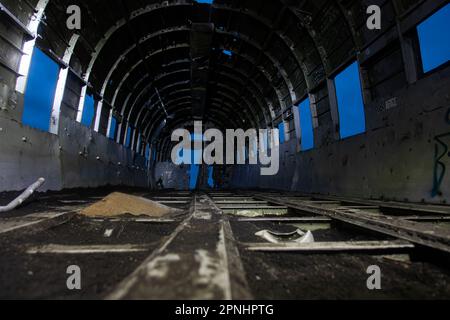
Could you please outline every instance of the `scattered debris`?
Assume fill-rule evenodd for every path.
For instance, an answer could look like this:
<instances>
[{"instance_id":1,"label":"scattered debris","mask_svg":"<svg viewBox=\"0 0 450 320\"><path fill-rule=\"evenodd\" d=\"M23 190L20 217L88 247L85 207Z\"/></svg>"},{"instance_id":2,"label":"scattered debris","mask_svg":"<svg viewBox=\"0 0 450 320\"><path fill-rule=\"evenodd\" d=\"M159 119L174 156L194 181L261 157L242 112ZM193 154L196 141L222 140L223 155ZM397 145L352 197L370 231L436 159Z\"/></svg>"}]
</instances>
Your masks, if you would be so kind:
<instances>
[{"instance_id":1,"label":"scattered debris","mask_svg":"<svg viewBox=\"0 0 450 320\"><path fill-rule=\"evenodd\" d=\"M108 238L111 237L114 230L115 229L106 229L104 233L104 237Z\"/></svg>"},{"instance_id":2,"label":"scattered debris","mask_svg":"<svg viewBox=\"0 0 450 320\"><path fill-rule=\"evenodd\" d=\"M256 233L255 235L264 239L269 242L277 244L280 243L312 243L315 241L313 235L311 231L307 231L306 233L299 229L295 231L290 233L281 233L273 232L269 230L263 230Z\"/></svg>"},{"instance_id":3,"label":"scattered debris","mask_svg":"<svg viewBox=\"0 0 450 320\"><path fill-rule=\"evenodd\" d=\"M7 212L8 212L15 209L28 199L35 191L45 183L45 179L44 178L40 178L34 183L30 186L20 195L6 206L0 206L0 213Z\"/></svg>"},{"instance_id":4,"label":"scattered debris","mask_svg":"<svg viewBox=\"0 0 450 320\"><path fill-rule=\"evenodd\" d=\"M285 208L278 209L276 208L270 208L250 209L246 210L241 208L237 209L229 208L222 208L222 211L227 214L231 214L237 216L249 218L263 217L268 216L282 216L287 215L287 209Z\"/></svg>"},{"instance_id":5,"label":"scattered debris","mask_svg":"<svg viewBox=\"0 0 450 320\"><path fill-rule=\"evenodd\" d=\"M174 213L180 212L180 210L163 205L157 202L151 201L151 200L126 194L115 192L81 211L80 214L91 217L113 217L125 215L158 217L159 218Z\"/></svg>"}]
</instances>

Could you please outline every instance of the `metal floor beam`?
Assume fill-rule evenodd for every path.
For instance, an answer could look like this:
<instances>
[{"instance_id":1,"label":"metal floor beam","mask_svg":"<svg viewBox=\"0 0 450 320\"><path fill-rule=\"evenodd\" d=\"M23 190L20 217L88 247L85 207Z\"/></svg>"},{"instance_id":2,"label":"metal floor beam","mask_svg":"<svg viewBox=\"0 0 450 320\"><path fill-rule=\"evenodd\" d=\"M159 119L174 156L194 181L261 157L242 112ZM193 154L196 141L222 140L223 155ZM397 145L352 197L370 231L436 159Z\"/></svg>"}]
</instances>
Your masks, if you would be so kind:
<instances>
[{"instance_id":1,"label":"metal floor beam","mask_svg":"<svg viewBox=\"0 0 450 320\"><path fill-rule=\"evenodd\" d=\"M385 234L400 239L406 240L421 245L450 253L450 234L445 230L437 226L424 226L417 223L388 216L375 216L371 213L367 213L361 210L357 212L348 209L344 207L336 209L325 208L308 201L299 200L295 201L272 197L260 194L255 194L254 198L279 205L324 216L360 227Z\"/></svg>"},{"instance_id":2,"label":"metal floor beam","mask_svg":"<svg viewBox=\"0 0 450 320\"><path fill-rule=\"evenodd\" d=\"M113 299L199 299L216 300L247 299L251 298L237 250L234 246L234 241L231 229L226 218L206 195L196 196L192 204L190 214L161 247L151 254L131 276L124 280L108 298Z\"/></svg>"}]
</instances>

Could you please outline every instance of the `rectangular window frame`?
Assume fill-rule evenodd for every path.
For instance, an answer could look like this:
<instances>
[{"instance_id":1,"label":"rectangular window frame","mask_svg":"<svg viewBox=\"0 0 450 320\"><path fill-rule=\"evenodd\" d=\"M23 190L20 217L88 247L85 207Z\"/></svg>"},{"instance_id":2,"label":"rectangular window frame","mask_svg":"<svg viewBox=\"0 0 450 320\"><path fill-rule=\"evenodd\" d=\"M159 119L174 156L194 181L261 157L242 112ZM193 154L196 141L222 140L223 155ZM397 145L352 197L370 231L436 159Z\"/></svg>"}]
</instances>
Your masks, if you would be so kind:
<instances>
[{"instance_id":1,"label":"rectangular window frame","mask_svg":"<svg viewBox=\"0 0 450 320\"><path fill-rule=\"evenodd\" d=\"M345 140L366 134L367 130L367 120L366 103L364 97L364 85L363 80L361 76L361 67L359 63L358 59L351 59L331 76L328 80L328 87L330 107L332 114L333 121L336 127L336 137L339 140ZM364 120L364 130L362 131L356 130L355 133L343 135L342 122L343 117L342 112L342 107L339 107L339 98L338 89L336 85L336 81L339 76L350 68L356 64L357 69L358 73L359 87L359 91L361 96L362 107Z\"/></svg>"}]
</instances>

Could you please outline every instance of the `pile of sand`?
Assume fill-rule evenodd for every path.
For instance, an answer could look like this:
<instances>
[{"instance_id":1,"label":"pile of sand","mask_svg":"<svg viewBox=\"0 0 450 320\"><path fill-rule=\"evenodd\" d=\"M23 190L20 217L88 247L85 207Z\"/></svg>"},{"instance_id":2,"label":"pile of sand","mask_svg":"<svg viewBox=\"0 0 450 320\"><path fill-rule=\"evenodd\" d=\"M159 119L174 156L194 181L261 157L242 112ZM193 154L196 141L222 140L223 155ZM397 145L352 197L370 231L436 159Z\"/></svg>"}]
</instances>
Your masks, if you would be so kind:
<instances>
[{"instance_id":1,"label":"pile of sand","mask_svg":"<svg viewBox=\"0 0 450 320\"><path fill-rule=\"evenodd\" d=\"M115 217L129 214L135 216L148 216L158 218L165 216L172 213L179 212L179 210L165 206L159 203L140 197L115 192L81 211L80 214L91 217Z\"/></svg>"}]
</instances>

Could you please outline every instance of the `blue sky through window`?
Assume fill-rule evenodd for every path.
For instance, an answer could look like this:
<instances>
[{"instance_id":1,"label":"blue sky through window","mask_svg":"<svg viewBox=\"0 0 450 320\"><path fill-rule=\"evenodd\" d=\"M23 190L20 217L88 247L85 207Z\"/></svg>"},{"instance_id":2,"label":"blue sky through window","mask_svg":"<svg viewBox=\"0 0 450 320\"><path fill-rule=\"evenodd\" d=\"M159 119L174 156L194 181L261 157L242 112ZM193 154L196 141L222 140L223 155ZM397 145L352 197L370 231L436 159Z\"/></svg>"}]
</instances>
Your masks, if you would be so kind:
<instances>
[{"instance_id":1,"label":"blue sky through window","mask_svg":"<svg viewBox=\"0 0 450 320\"><path fill-rule=\"evenodd\" d=\"M208 169L208 185L210 188L214 188L215 187L215 183L213 177L214 172L214 168L213 166L209 166Z\"/></svg>"},{"instance_id":2,"label":"blue sky through window","mask_svg":"<svg viewBox=\"0 0 450 320\"><path fill-rule=\"evenodd\" d=\"M145 155L146 161L147 167L148 165L150 160L150 156L151 152L150 145L151 144L147 143L145 151Z\"/></svg>"},{"instance_id":3,"label":"blue sky through window","mask_svg":"<svg viewBox=\"0 0 450 320\"><path fill-rule=\"evenodd\" d=\"M283 122L281 122L278 127L279 131L280 144L283 144L285 141L285 123Z\"/></svg>"},{"instance_id":4,"label":"blue sky through window","mask_svg":"<svg viewBox=\"0 0 450 320\"><path fill-rule=\"evenodd\" d=\"M301 135L301 146L303 151L309 150L314 148L314 133L312 120L312 116L310 106L310 102L309 97L299 104L298 108L299 108L300 121Z\"/></svg>"},{"instance_id":5,"label":"blue sky through window","mask_svg":"<svg viewBox=\"0 0 450 320\"><path fill-rule=\"evenodd\" d=\"M115 117L112 117L111 120L111 125L109 134L109 138L112 140L116 139L115 138L116 131L117 127L117 121Z\"/></svg>"},{"instance_id":6,"label":"blue sky through window","mask_svg":"<svg viewBox=\"0 0 450 320\"><path fill-rule=\"evenodd\" d=\"M233 55L233 53L229 50L223 50L222 52L226 55L230 57L234 56Z\"/></svg>"},{"instance_id":7,"label":"blue sky through window","mask_svg":"<svg viewBox=\"0 0 450 320\"><path fill-rule=\"evenodd\" d=\"M189 174L190 180L189 185L189 189L192 190L196 189L198 179L200 168L200 167L201 166L192 164L190 167Z\"/></svg>"},{"instance_id":8,"label":"blue sky through window","mask_svg":"<svg viewBox=\"0 0 450 320\"><path fill-rule=\"evenodd\" d=\"M341 138L345 138L365 132L365 118L364 105L362 97L361 83L360 81L358 63L354 62L337 76L336 76L335 81L336 93L338 104L340 131Z\"/></svg>"},{"instance_id":9,"label":"blue sky through window","mask_svg":"<svg viewBox=\"0 0 450 320\"><path fill-rule=\"evenodd\" d=\"M95 101L92 95L86 95L85 99L85 103L84 105L82 119L81 123L87 127L91 127L94 118L95 108Z\"/></svg>"},{"instance_id":10,"label":"blue sky through window","mask_svg":"<svg viewBox=\"0 0 450 320\"><path fill-rule=\"evenodd\" d=\"M448 4L423 22L417 27L419 38L423 66L424 72L428 72L449 61L450 57L450 4Z\"/></svg>"},{"instance_id":11,"label":"blue sky through window","mask_svg":"<svg viewBox=\"0 0 450 320\"><path fill-rule=\"evenodd\" d=\"M39 130L48 131L50 123L51 112L53 104L59 72L59 66L39 49L35 47L30 68L27 86L24 99L24 109L22 119L23 124L24 124Z\"/></svg>"},{"instance_id":12,"label":"blue sky through window","mask_svg":"<svg viewBox=\"0 0 450 320\"><path fill-rule=\"evenodd\" d=\"M192 154L191 155L192 159L192 163L190 166L189 174L190 178L189 188L192 190L196 189L197 184L200 171L200 166L193 163L200 162L203 156L203 155L201 150L193 150ZM191 136L191 142L198 141L203 141L204 139L203 135L199 135L193 134Z\"/></svg>"},{"instance_id":13,"label":"blue sky through window","mask_svg":"<svg viewBox=\"0 0 450 320\"><path fill-rule=\"evenodd\" d=\"M132 127L128 127L127 133L125 146L126 148L130 148L131 146L131 141L132 137L133 129Z\"/></svg>"},{"instance_id":14,"label":"blue sky through window","mask_svg":"<svg viewBox=\"0 0 450 320\"><path fill-rule=\"evenodd\" d=\"M191 159L191 163L188 171L189 179L189 189L192 190L196 189L200 172L201 166L194 163L201 161L203 156L202 150L192 150L191 155L190 153ZM183 164L183 157L184 155L188 156L190 150L184 150L183 148L179 148L178 153L178 158L176 162L177 165ZM204 139L203 135L191 134L191 145L196 141L203 141ZM208 184L214 186L214 182L212 179L212 167L208 167Z\"/></svg>"}]
</instances>

